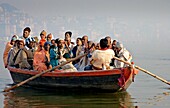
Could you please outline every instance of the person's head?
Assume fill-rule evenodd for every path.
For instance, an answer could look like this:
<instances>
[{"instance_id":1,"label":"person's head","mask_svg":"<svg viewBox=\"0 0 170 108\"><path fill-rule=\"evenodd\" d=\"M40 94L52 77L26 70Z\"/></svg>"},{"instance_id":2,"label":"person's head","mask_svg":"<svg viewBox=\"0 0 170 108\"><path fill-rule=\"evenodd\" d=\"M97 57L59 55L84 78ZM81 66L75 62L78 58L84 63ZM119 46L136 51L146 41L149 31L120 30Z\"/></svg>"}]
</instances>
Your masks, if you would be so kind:
<instances>
[{"instance_id":1,"label":"person's head","mask_svg":"<svg viewBox=\"0 0 170 108\"><path fill-rule=\"evenodd\" d=\"M28 27L26 27L23 31L23 36L25 39L30 35L31 29Z\"/></svg>"},{"instance_id":2,"label":"person's head","mask_svg":"<svg viewBox=\"0 0 170 108\"><path fill-rule=\"evenodd\" d=\"M47 35L47 40L49 43L52 39L52 34L51 33Z\"/></svg>"},{"instance_id":3,"label":"person's head","mask_svg":"<svg viewBox=\"0 0 170 108\"><path fill-rule=\"evenodd\" d=\"M56 45L55 40L56 39L52 39L51 42L52 45Z\"/></svg>"},{"instance_id":4,"label":"person's head","mask_svg":"<svg viewBox=\"0 0 170 108\"><path fill-rule=\"evenodd\" d=\"M33 48L36 41L35 40L33 37L31 37L27 39L26 42L26 46L31 49Z\"/></svg>"},{"instance_id":5,"label":"person's head","mask_svg":"<svg viewBox=\"0 0 170 108\"><path fill-rule=\"evenodd\" d=\"M117 42L116 45L116 49L118 52L123 48L123 44L122 44L119 42Z\"/></svg>"},{"instance_id":6,"label":"person's head","mask_svg":"<svg viewBox=\"0 0 170 108\"><path fill-rule=\"evenodd\" d=\"M57 42L58 49L59 48L61 49L65 47L65 43L64 39L58 39Z\"/></svg>"},{"instance_id":7,"label":"person's head","mask_svg":"<svg viewBox=\"0 0 170 108\"><path fill-rule=\"evenodd\" d=\"M67 31L65 34L65 41L71 41L72 32L71 31Z\"/></svg>"},{"instance_id":8,"label":"person's head","mask_svg":"<svg viewBox=\"0 0 170 108\"><path fill-rule=\"evenodd\" d=\"M19 39L18 44L18 48L20 49L24 48L25 44L25 43L23 39Z\"/></svg>"},{"instance_id":9,"label":"person's head","mask_svg":"<svg viewBox=\"0 0 170 108\"><path fill-rule=\"evenodd\" d=\"M44 43L44 49L47 51L51 50L50 49L51 43L47 41L47 42Z\"/></svg>"},{"instance_id":10,"label":"person's head","mask_svg":"<svg viewBox=\"0 0 170 108\"><path fill-rule=\"evenodd\" d=\"M105 38L100 40L100 45L101 49L108 48L108 40Z\"/></svg>"},{"instance_id":11,"label":"person's head","mask_svg":"<svg viewBox=\"0 0 170 108\"><path fill-rule=\"evenodd\" d=\"M88 36L86 35L82 37L82 41L83 45L88 42Z\"/></svg>"},{"instance_id":12,"label":"person's head","mask_svg":"<svg viewBox=\"0 0 170 108\"><path fill-rule=\"evenodd\" d=\"M116 45L117 41L115 40L113 40L112 44L113 45L111 46Z\"/></svg>"},{"instance_id":13,"label":"person's head","mask_svg":"<svg viewBox=\"0 0 170 108\"><path fill-rule=\"evenodd\" d=\"M14 45L16 40L18 39L18 36L14 35L13 35L10 42L11 45Z\"/></svg>"},{"instance_id":14,"label":"person's head","mask_svg":"<svg viewBox=\"0 0 170 108\"><path fill-rule=\"evenodd\" d=\"M40 34L41 39L46 39L46 34L47 34L45 30L43 30Z\"/></svg>"},{"instance_id":15,"label":"person's head","mask_svg":"<svg viewBox=\"0 0 170 108\"><path fill-rule=\"evenodd\" d=\"M110 36L106 36L105 39L107 39L108 43L108 48L112 47L111 46L111 37Z\"/></svg>"},{"instance_id":16,"label":"person's head","mask_svg":"<svg viewBox=\"0 0 170 108\"><path fill-rule=\"evenodd\" d=\"M97 43L95 48L96 50L100 49L100 43Z\"/></svg>"},{"instance_id":17,"label":"person's head","mask_svg":"<svg viewBox=\"0 0 170 108\"><path fill-rule=\"evenodd\" d=\"M89 49L94 46L96 45L92 42L94 41L88 41L88 47Z\"/></svg>"},{"instance_id":18,"label":"person's head","mask_svg":"<svg viewBox=\"0 0 170 108\"><path fill-rule=\"evenodd\" d=\"M82 39L81 38L77 38L76 40L76 44L79 46L83 45L82 44Z\"/></svg>"}]
</instances>

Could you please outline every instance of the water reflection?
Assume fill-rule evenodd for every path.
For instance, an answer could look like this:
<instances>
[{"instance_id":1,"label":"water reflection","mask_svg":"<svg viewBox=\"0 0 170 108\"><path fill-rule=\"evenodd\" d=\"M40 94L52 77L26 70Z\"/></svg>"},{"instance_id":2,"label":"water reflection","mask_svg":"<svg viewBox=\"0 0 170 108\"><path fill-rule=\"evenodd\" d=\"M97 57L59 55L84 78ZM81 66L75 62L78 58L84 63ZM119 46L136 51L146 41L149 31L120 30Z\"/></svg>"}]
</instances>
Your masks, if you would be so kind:
<instances>
[{"instance_id":1,"label":"water reflection","mask_svg":"<svg viewBox=\"0 0 170 108\"><path fill-rule=\"evenodd\" d=\"M128 92L108 93L99 93L80 91L76 91L76 92L61 90L53 92L41 91L35 90L28 88L19 88L19 89L12 91L14 92L5 93L4 96L4 108L24 108L22 107L29 108L27 107L36 108L44 108L48 107L53 108L61 108L65 107L74 108L76 107L87 108L91 107L96 108L103 107L112 108L110 107L117 108L134 108L135 106L133 105L131 97L129 93Z\"/></svg>"}]
</instances>

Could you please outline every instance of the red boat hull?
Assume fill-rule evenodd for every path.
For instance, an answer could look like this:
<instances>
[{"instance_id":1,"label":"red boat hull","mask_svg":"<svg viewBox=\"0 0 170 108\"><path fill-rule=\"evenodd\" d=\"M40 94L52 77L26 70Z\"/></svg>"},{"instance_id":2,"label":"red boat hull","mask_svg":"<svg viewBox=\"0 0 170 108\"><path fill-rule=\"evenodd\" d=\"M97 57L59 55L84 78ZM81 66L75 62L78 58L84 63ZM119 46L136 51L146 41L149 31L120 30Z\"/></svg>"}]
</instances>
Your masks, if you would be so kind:
<instances>
[{"instance_id":1,"label":"red boat hull","mask_svg":"<svg viewBox=\"0 0 170 108\"><path fill-rule=\"evenodd\" d=\"M125 68L108 70L97 70L78 72L64 72L60 70L58 70L51 72L46 73L39 77L33 80L26 83L26 85L28 85L32 87L41 88L51 89L62 88L71 88L92 89L102 90L115 91L113 92L117 91L126 90L133 81L134 77L137 72L137 70L129 67ZM31 77L39 73L40 72L29 70L21 69L10 67L8 67L9 70L11 74L12 80L13 78L14 83L18 83Z\"/></svg>"}]
</instances>

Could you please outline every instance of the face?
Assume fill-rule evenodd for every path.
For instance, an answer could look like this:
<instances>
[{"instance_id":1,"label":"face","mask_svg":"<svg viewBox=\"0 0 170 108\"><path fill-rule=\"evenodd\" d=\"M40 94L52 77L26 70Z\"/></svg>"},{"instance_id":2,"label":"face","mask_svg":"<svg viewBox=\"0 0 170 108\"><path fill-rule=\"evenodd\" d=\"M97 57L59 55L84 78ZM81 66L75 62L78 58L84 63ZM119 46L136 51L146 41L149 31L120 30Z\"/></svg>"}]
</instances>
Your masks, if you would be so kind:
<instances>
[{"instance_id":1,"label":"face","mask_svg":"<svg viewBox=\"0 0 170 108\"><path fill-rule=\"evenodd\" d=\"M51 41L52 38L48 36L47 37L47 41Z\"/></svg>"},{"instance_id":2,"label":"face","mask_svg":"<svg viewBox=\"0 0 170 108\"><path fill-rule=\"evenodd\" d=\"M82 38L82 42L83 44L87 42L88 41L88 37L87 36L83 36Z\"/></svg>"},{"instance_id":3,"label":"face","mask_svg":"<svg viewBox=\"0 0 170 108\"><path fill-rule=\"evenodd\" d=\"M117 47L116 47L116 51L120 52L119 51L122 49Z\"/></svg>"},{"instance_id":4,"label":"face","mask_svg":"<svg viewBox=\"0 0 170 108\"><path fill-rule=\"evenodd\" d=\"M69 40L67 39L71 38L68 32L65 36L65 40Z\"/></svg>"},{"instance_id":5,"label":"face","mask_svg":"<svg viewBox=\"0 0 170 108\"><path fill-rule=\"evenodd\" d=\"M24 47L24 46L23 42L19 42L18 45L19 45L19 49L25 48Z\"/></svg>"},{"instance_id":6,"label":"face","mask_svg":"<svg viewBox=\"0 0 170 108\"><path fill-rule=\"evenodd\" d=\"M23 37L26 38L30 35L30 32L26 31L23 31Z\"/></svg>"},{"instance_id":7,"label":"face","mask_svg":"<svg viewBox=\"0 0 170 108\"><path fill-rule=\"evenodd\" d=\"M96 49L100 49L100 44L98 43L97 42Z\"/></svg>"},{"instance_id":8,"label":"face","mask_svg":"<svg viewBox=\"0 0 170 108\"><path fill-rule=\"evenodd\" d=\"M47 37L43 34L40 35L41 39L45 39Z\"/></svg>"},{"instance_id":9,"label":"face","mask_svg":"<svg viewBox=\"0 0 170 108\"><path fill-rule=\"evenodd\" d=\"M48 45L43 48L47 51L49 51L50 47L49 43Z\"/></svg>"},{"instance_id":10,"label":"face","mask_svg":"<svg viewBox=\"0 0 170 108\"><path fill-rule=\"evenodd\" d=\"M51 44L55 45L55 43L56 45L55 40L51 40Z\"/></svg>"},{"instance_id":11,"label":"face","mask_svg":"<svg viewBox=\"0 0 170 108\"><path fill-rule=\"evenodd\" d=\"M82 45L82 41L79 39L77 39L76 42L77 45L80 46Z\"/></svg>"},{"instance_id":12,"label":"face","mask_svg":"<svg viewBox=\"0 0 170 108\"><path fill-rule=\"evenodd\" d=\"M15 41L11 41L11 43L9 44L14 45L15 43Z\"/></svg>"},{"instance_id":13,"label":"face","mask_svg":"<svg viewBox=\"0 0 170 108\"><path fill-rule=\"evenodd\" d=\"M65 41L64 40L60 40L58 44L59 49L60 48L64 48L65 46Z\"/></svg>"},{"instance_id":14,"label":"face","mask_svg":"<svg viewBox=\"0 0 170 108\"><path fill-rule=\"evenodd\" d=\"M28 47L32 49L35 45L35 42L30 42L28 46Z\"/></svg>"}]
</instances>

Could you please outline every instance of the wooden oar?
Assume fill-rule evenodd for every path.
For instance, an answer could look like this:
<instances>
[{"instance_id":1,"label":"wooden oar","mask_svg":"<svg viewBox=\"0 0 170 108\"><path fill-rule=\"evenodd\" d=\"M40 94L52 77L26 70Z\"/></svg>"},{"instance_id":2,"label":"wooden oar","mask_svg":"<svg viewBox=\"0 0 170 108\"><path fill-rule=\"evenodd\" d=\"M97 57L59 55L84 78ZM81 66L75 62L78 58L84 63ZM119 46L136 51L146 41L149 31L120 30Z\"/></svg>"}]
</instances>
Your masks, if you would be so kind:
<instances>
[{"instance_id":1,"label":"wooden oar","mask_svg":"<svg viewBox=\"0 0 170 108\"><path fill-rule=\"evenodd\" d=\"M3 92L9 92L9 91L14 89L32 80L46 73L54 70L60 68L60 67L65 65L66 64L81 58L87 55L87 53L84 54L79 56L75 58L73 58L57 66L52 68L52 69L47 70L35 75L36 76L33 76L15 85L11 87L4 90Z\"/></svg>"},{"instance_id":2,"label":"wooden oar","mask_svg":"<svg viewBox=\"0 0 170 108\"><path fill-rule=\"evenodd\" d=\"M123 60L116 57L112 57L115 59L119 61L124 62L124 63L129 65L132 66L133 66L137 69L155 78L169 85L170 85L170 82L169 82L166 80L148 71L136 65L134 65L128 62Z\"/></svg>"}]
</instances>

